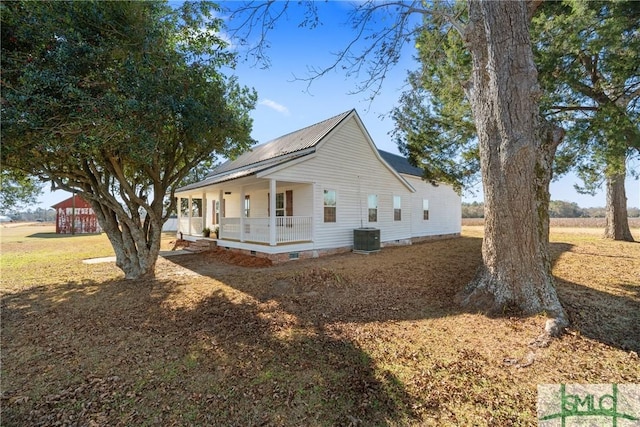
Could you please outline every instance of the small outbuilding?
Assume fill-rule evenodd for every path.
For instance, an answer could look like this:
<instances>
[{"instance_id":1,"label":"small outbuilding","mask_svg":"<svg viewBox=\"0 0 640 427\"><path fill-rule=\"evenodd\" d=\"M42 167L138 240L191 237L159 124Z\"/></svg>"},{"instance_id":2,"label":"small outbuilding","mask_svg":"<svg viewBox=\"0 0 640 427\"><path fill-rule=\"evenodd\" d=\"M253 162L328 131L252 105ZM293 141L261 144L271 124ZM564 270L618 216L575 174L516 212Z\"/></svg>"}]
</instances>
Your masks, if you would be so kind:
<instances>
[{"instance_id":1,"label":"small outbuilding","mask_svg":"<svg viewBox=\"0 0 640 427\"><path fill-rule=\"evenodd\" d=\"M75 195L52 206L56 211L56 234L75 234L98 233L102 231L94 211L90 204L80 196Z\"/></svg>"}]
</instances>

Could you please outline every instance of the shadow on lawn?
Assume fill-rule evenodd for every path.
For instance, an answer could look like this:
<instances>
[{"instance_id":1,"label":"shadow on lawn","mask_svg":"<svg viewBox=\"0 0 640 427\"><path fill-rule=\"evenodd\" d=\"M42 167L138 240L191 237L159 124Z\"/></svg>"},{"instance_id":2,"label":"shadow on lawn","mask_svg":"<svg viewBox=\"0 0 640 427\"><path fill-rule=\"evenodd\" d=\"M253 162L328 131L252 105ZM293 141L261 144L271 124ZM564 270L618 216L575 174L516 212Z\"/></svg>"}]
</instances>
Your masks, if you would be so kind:
<instances>
[{"instance_id":1,"label":"shadow on lawn","mask_svg":"<svg viewBox=\"0 0 640 427\"><path fill-rule=\"evenodd\" d=\"M367 255L346 254L302 262L294 272L286 273L287 267L275 266L267 270L283 270L281 278L268 284L258 278L247 280L237 275L219 274L214 254L208 258L174 257L171 261L200 274L215 278L262 301L275 300L288 312L321 329L325 324L339 322L383 322L391 320L414 320L455 315L465 311L453 303L454 297L473 277L477 268L481 263L481 238L464 237L456 239L405 247L387 248L379 253ZM579 284L556 278L558 293L570 319L572 329L585 336L624 350L640 351L640 301L634 297L629 298ZM568 243L550 243L550 252L554 266L563 253L571 251L573 245ZM392 264L385 258L385 251L403 250L407 254L399 264ZM351 271L348 266L357 256L361 271ZM261 269L236 268L259 277ZM630 285L618 285L624 290ZM634 259L622 255L620 259ZM632 287L632 291L638 292L638 287Z\"/></svg>"},{"instance_id":2,"label":"shadow on lawn","mask_svg":"<svg viewBox=\"0 0 640 427\"><path fill-rule=\"evenodd\" d=\"M618 288L627 292L632 296L623 296L564 280L556 277L556 284L561 301L569 317L571 324L570 328L589 338L626 351L640 352L640 283L636 286L624 284L611 285L612 288ZM551 253L554 264L563 252L571 252L572 245L564 243L551 243ZM615 258L633 260L635 257L621 255ZM597 255L601 257L612 257L609 255ZM580 255L595 255L584 252Z\"/></svg>"},{"instance_id":3,"label":"shadow on lawn","mask_svg":"<svg viewBox=\"0 0 640 427\"><path fill-rule=\"evenodd\" d=\"M384 425L409 423L413 416L411 399L403 385L389 370L375 365L368 354L353 341L344 337L331 326L338 324L422 319L455 315L462 311L452 303L454 295L472 278L480 261L481 238L463 238L401 248L390 248L370 256L348 254L260 269L228 266L207 255L175 256L167 260L217 280L242 293L223 287L189 305L188 294L175 306L176 296L189 287L189 281L178 280L87 282L28 289L2 297L2 416L4 425L86 424L111 425ZM637 349L640 338L638 301L558 279L559 292L575 328L583 335L622 349ZM551 247L554 262L572 246L555 242ZM384 254L402 250L392 265Z\"/></svg>"},{"instance_id":4,"label":"shadow on lawn","mask_svg":"<svg viewBox=\"0 0 640 427\"><path fill-rule=\"evenodd\" d=\"M427 319L459 314L463 310L452 302L457 292L472 279L481 260L480 253L481 238L465 238L437 241L414 245L410 247L389 247L380 252L366 255L349 253L308 260L301 260L265 268L250 268L225 265L219 260L219 254L202 254L197 257L171 257L166 260L204 276L211 277L264 303L274 300L285 311L294 315L304 325L323 329L326 325L342 322L360 323ZM402 253L401 257L387 255L395 251Z\"/></svg>"},{"instance_id":5,"label":"shadow on lawn","mask_svg":"<svg viewBox=\"0 0 640 427\"><path fill-rule=\"evenodd\" d=\"M60 234L53 232L40 232L38 233L34 233L25 237L30 238L47 238L45 239L54 238L69 238L89 236L97 236L102 233L87 233L65 234Z\"/></svg>"},{"instance_id":6,"label":"shadow on lawn","mask_svg":"<svg viewBox=\"0 0 640 427\"><path fill-rule=\"evenodd\" d=\"M5 425L44 425L66 420L77 425L217 425L385 425L411 418L411 411L404 388L393 375L376 370L369 356L353 343L320 329L311 331L291 329L282 314L256 305L255 301L231 298L220 289L191 307L170 307L167 303L182 284L167 279L133 284L127 281L71 283L55 287L40 287L5 296L2 300L3 348L2 418Z\"/></svg>"}]
</instances>

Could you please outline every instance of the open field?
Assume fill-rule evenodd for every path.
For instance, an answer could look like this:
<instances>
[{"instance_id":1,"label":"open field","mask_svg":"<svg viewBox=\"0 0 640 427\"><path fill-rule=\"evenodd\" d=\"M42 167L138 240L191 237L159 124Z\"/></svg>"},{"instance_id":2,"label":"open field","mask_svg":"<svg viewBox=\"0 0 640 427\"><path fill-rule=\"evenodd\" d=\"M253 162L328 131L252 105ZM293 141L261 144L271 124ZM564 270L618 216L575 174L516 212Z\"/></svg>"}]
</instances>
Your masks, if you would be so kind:
<instances>
[{"instance_id":1,"label":"open field","mask_svg":"<svg viewBox=\"0 0 640 427\"><path fill-rule=\"evenodd\" d=\"M553 227L551 247L558 289L573 324L567 334L545 346L533 345L545 322L543 316L490 318L480 313L466 312L452 302L455 294L471 279L480 262L482 226L464 226L462 238L387 249L372 255L347 254L253 269L230 264L217 254L184 255L158 260L156 281L124 282L122 273L112 264L82 264L84 258L113 255L105 235L56 237L51 226L1 228L1 425L164 426L211 425L239 426L430 425L495 426L536 424L536 386L543 383L640 383L640 243L603 241L596 232ZM631 231L640 240L640 227ZM171 235L162 244L168 249Z\"/></svg>"},{"instance_id":2,"label":"open field","mask_svg":"<svg viewBox=\"0 0 640 427\"><path fill-rule=\"evenodd\" d=\"M603 235L605 224L605 218L550 218L550 226L552 230L558 228L566 232L571 228L571 232ZM638 239L638 233L640 230L640 218L636 217L632 218L628 218L629 225L637 241ZM481 218L463 218L462 221L463 226L482 226L485 220Z\"/></svg>"}]
</instances>

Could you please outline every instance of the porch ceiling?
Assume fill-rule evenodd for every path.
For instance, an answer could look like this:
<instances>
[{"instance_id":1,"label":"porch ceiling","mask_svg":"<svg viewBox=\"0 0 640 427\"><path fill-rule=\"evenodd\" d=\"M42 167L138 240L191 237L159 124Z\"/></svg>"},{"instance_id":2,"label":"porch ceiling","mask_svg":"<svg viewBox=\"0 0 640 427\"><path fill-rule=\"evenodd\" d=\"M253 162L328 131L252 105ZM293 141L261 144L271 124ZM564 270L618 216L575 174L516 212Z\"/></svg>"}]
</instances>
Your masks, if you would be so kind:
<instances>
[{"instance_id":1,"label":"porch ceiling","mask_svg":"<svg viewBox=\"0 0 640 427\"><path fill-rule=\"evenodd\" d=\"M265 178L258 178L254 175L251 175L224 182L209 185L186 191L176 192L176 197L186 198L191 196L197 198L201 197L203 193L217 193L220 191L227 191L238 192L243 188L247 191L251 191L251 189L269 189L269 179ZM285 181L277 181L277 187L295 184L310 184L307 182Z\"/></svg>"}]
</instances>

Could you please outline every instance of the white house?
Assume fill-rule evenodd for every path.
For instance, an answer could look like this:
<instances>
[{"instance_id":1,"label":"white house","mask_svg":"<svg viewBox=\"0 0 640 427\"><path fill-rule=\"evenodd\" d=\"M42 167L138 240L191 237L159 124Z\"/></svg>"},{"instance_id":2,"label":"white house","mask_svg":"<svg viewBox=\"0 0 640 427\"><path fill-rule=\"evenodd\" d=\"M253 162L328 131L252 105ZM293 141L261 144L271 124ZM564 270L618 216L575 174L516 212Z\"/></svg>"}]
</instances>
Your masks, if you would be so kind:
<instances>
[{"instance_id":1,"label":"white house","mask_svg":"<svg viewBox=\"0 0 640 427\"><path fill-rule=\"evenodd\" d=\"M280 261L321 255L354 249L354 230L358 229L380 241L380 246L392 244L408 244L423 239L459 236L461 228L461 201L459 195L448 185L435 186L422 180L420 169L411 166L405 158L377 150L355 109L257 146L235 159L221 165L202 181L178 189L178 231L187 240L201 240L203 228L218 229L217 243L219 247L239 250Z\"/></svg>"}]
</instances>

